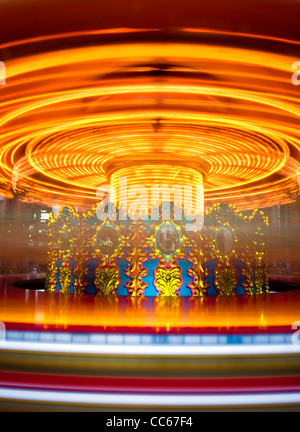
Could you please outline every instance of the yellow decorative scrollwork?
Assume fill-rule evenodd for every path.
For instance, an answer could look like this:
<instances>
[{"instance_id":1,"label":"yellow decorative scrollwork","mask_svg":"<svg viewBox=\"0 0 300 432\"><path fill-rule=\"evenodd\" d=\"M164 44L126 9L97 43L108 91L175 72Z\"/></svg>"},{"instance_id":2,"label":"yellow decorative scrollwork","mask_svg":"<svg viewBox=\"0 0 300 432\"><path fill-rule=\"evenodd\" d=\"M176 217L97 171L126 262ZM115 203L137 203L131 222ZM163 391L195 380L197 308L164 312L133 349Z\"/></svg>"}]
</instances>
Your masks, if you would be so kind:
<instances>
[{"instance_id":1,"label":"yellow decorative scrollwork","mask_svg":"<svg viewBox=\"0 0 300 432\"><path fill-rule=\"evenodd\" d=\"M243 269L242 270L242 274L245 278L245 279L242 285L243 285L246 294L249 295L253 295L254 286L253 277L253 269L250 262L246 262L246 263Z\"/></svg>"},{"instance_id":2,"label":"yellow decorative scrollwork","mask_svg":"<svg viewBox=\"0 0 300 432\"><path fill-rule=\"evenodd\" d=\"M70 288L71 284L72 276L71 277L72 270L70 266L65 264L66 265L62 265L60 269L60 273L59 282L61 287L61 291L59 291L63 294L67 294L70 292Z\"/></svg>"},{"instance_id":3,"label":"yellow decorative scrollwork","mask_svg":"<svg viewBox=\"0 0 300 432\"><path fill-rule=\"evenodd\" d=\"M153 248L153 243L148 238L150 234L146 234L146 226L141 220L136 222L133 222L129 225L127 234L123 234L125 239L123 246L127 248L126 258L129 264L125 271L125 275L131 279L125 283L125 287L127 288L129 296L136 297L143 296L144 292L148 285L143 281L143 277L146 277L148 273L147 269L143 267L143 263L147 260L147 246L151 249Z\"/></svg>"},{"instance_id":4,"label":"yellow decorative scrollwork","mask_svg":"<svg viewBox=\"0 0 300 432\"><path fill-rule=\"evenodd\" d=\"M227 296L235 295L235 291L237 284L236 270L233 268L218 268L216 271L216 287L218 288L219 292L220 295Z\"/></svg>"},{"instance_id":5,"label":"yellow decorative scrollwork","mask_svg":"<svg viewBox=\"0 0 300 432\"><path fill-rule=\"evenodd\" d=\"M255 284L257 292L257 294L263 294L264 278L264 271L260 265L256 268L255 273Z\"/></svg>"},{"instance_id":6,"label":"yellow decorative scrollwork","mask_svg":"<svg viewBox=\"0 0 300 432\"><path fill-rule=\"evenodd\" d=\"M50 226L49 261L46 288L49 291L73 292L77 294L88 293L92 294L96 291L101 295L115 295L121 282L127 289L128 297L139 298L144 297L146 289L149 295L158 295L153 288L153 283L160 297L179 297L182 284L186 283L193 297L203 297L207 295L215 295L217 290L220 295L262 294L269 291L268 274L268 262L263 234L264 229L269 223L261 211L255 211L250 215L241 214L234 206L216 204L206 212L204 230L197 232L188 232L184 222L175 222L170 215L170 220L147 222L143 220L131 221L99 221L96 208L86 214L80 215L71 207L63 208L56 218L50 217ZM152 274L148 274L154 260L156 269L151 270ZM183 290L184 295L188 292Z\"/></svg>"},{"instance_id":7,"label":"yellow decorative scrollwork","mask_svg":"<svg viewBox=\"0 0 300 432\"><path fill-rule=\"evenodd\" d=\"M148 285L143 281L143 277L146 277L148 272L146 268L143 268L143 263L147 254L143 253L140 255L137 251L133 251L129 253L127 258L130 264L125 271L125 275L131 279L127 283L126 281L125 286L128 290L129 295L134 297L143 296L145 290Z\"/></svg>"},{"instance_id":8,"label":"yellow decorative scrollwork","mask_svg":"<svg viewBox=\"0 0 300 432\"><path fill-rule=\"evenodd\" d=\"M112 296L116 295L116 290L119 284L119 270L115 267L99 267L96 269L95 286L98 292L98 295L103 295Z\"/></svg>"},{"instance_id":9,"label":"yellow decorative scrollwork","mask_svg":"<svg viewBox=\"0 0 300 432\"><path fill-rule=\"evenodd\" d=\"M45 288L46 286L46 291L53 292L55 292L57 282L56 275L58 271L58 268L56 264L55 254L52 250L48 255L48 262L46 278L46 283Z\"/></svg>"},{"instance_id":10,"label":"yellow decorative scrollwork","mask_svg":"<svg viewBox=\"0 0 300 432\"><path fill-rule=\"evenodd\" d=\"M158 268L156 272L156 276L155 285L159 292L159 296L168 296L175 297L179 296L178 290L179 290L182 284L181 273L180 269L177 267L173 268Z\"/></svg>"},{"instance_id":11,"label":"yellow decorative scrollwork","mask_svg":"<svg viewBox=\"0 0 300 432\"><path fill-rule=\"evenodd\" d=\"M84 293L87 286L88 286L88 282L86 282L85 277L88 273L88 269L84 266L83 261L84 260L79 260L78 264L75 268L74 272L76 276L74 284L74 289L76 294L82 294Z\"/></svg>"},{"instance_id":12,"label":"yellow decorative scrollwork","mask_svg":"<svg viewBox=\"0 0 300 432\"><path fill-rule=\"evenodd\" d=\"M207 289L210 287L206 279L209 273L207 267L206 269L204 263L205 261L203 247L203 240L199 232L190 240L185 242L184 246L189 246L190 250L188 256L189 261L193 264L193 267L188 271L188 275L193 278L193 281L188 284L188 286L192 292L192 296L195 297L199 296L201 297L207 294Z\"/></svg>"}]
</instances>

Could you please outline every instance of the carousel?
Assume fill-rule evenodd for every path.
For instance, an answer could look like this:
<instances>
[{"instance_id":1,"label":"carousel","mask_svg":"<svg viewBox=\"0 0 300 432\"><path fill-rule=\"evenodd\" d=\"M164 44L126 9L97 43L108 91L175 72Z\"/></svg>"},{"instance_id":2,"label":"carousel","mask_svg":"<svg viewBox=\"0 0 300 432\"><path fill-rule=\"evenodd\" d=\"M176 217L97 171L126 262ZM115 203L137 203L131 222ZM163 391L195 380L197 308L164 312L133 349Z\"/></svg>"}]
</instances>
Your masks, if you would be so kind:
<instances>
[{"instance_id":1,"label":"carousel","mask_svg":"<svg viewBox=\"0 0 300 432\"><path fill-rule=\"evenodd\" d=\"M299 5L296 1L273 2L164 0L74 2L69 0L0 2L1 22L0 37L0 218L5 204L17 200L34 209L44 206L52 210L47 227L47 248L44 254L45 273L0 274L0 410L171 410L300 410L300 347L297 337L299 319L300 287L298 248L289 249L300 233L296 210L300 180L299 89L298 84L299 28ZM278 248L281 261L294 262L285 273L274 270L274 238L282 239L280 212L282 208L293 210L294 230ZM31 254L35 244L30 233L37 214L35 209L28 229L29 246L22 252L8 215L3 223L9 254ZM18 234L26 224L19 210Z\"/></svg>"}]
</instances>

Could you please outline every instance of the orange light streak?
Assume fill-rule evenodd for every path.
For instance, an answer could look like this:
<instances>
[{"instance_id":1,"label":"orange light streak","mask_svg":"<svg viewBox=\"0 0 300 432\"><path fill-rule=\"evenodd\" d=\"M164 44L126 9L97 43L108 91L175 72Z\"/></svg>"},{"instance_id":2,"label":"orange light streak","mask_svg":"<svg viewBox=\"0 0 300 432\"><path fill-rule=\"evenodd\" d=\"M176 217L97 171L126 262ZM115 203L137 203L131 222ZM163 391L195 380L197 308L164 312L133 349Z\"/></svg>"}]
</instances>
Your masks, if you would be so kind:
<instances>
[{"instance_id":1,"label":"orange light streak","mask_svg":"<svg viewBox=\"0 0 300 432\"><path fill-rule=\"evenodd\" d=\"M147 184L164 184L164 179L184 185L188 180L194 185L204 175L205 197L207 206L217 201L235 203L241 210L292 202L299 192L300 152L299 121L300 115L299 92L291 83L293 57L232 46L211 46L193 43L124 43L113 47L104 45L65 49L18 58L7 63L7 86L0 91L0 120L1 134L0 159L0 192L9 196L11 183L16 192L25 190L27 199L42 201L52 204L72 204L78 207L89 207L97 201L96 192L99 186L110 181L109 167L116 161L121 161L118 169L127 174L129 187L147 179ZM55 35L15 42L15 45L38 44L54 39L66 40L75 36L86 37L89 33ZM297 46L296 42L257 35L217 33L242 38L267 39ZM161 78L151 73L160 63L167 65ZM192 172L191 159L206 167L204 172ZM140 32L144 29L111 29L111 33ZM212 33L212 30L198 29L195 33ZM184 32L194 32L194 29L180 29ZM158 118L158 130L154 130Z\"/></svg>"}]
</instances>

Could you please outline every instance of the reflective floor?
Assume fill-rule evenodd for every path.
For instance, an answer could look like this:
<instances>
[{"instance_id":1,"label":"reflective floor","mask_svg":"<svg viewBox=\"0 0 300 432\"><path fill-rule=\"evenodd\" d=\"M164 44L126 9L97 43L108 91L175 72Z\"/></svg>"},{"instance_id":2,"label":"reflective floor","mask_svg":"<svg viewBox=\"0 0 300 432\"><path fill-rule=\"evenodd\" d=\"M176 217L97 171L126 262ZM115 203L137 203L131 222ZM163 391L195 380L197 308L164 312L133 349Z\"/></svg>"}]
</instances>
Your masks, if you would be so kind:
<instances>
[{"instance_id":1,"label":"reflective floor","mask_svg":"<svg viewBox=\"0 0 300 432\"><path fill-rule=\"evenodd\" d=\"M169 297L159 298L139 298L62 295L38 291L24 290L14 286L14 277L3 277L0 287L0 320L4 322L8 329L21 330L30 329L63 331L68 330L96 332L103 330L132 332L138 330L144 333L150 332L155 334L198 333L214 333L218 332L239 334L253 331L261 333L283 331L291 334L293 322L300 320L299 306L300 302L300 290L272 293L268 295L256 296L176 298Z\"/></svg>"},{"instance_id":2,"label":"reflective floor","mask_svg":"<svg viewBox=\"0 0 300 432\"><path fill-rule=\"evenodd\" d=\"M153 299L135 299L82 296L67 296L17 288L13 286L13 278L3 277L1 281L0 321L4 322L6 333L2 330L0 344L0 409L53 410L156 410L160 409L181 410L220 410L224 409L245 410L298 410L300 406L300 347L292 325L299 320L300 290L270 294L258 297L231 297L180 299L171 298Z\"/></svg>"}]
</instances>

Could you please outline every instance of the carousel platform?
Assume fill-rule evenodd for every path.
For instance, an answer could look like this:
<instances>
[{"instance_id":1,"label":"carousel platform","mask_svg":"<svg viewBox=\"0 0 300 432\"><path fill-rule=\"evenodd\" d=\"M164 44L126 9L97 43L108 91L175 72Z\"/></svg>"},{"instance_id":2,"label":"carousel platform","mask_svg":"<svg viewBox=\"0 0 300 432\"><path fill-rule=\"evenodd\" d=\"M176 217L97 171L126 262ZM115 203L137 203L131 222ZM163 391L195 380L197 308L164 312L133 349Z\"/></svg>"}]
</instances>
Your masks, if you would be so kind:
<instances>
[{"instance_id":1,"label":"carousel platform","mask_svg":"<svg viewBox=\"0 0 300 432\"><path fill-rule=\"evenodd\" d=\"M29 290L14 286L22 278L11 276L1 278L0 299L0 319L2 326L0 349L0 409L46 410L113 410L118 411L130 409L145 411L170 410L250 410L300 410L300 349L292 324L299 320L300 290L272 293L259 296L188 298L138 298L65 295L37 290ZM34 275L33 285L44 275Z\"/></svg>"}]
</instances>

